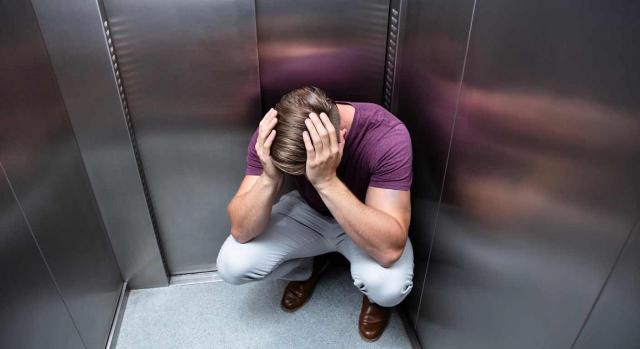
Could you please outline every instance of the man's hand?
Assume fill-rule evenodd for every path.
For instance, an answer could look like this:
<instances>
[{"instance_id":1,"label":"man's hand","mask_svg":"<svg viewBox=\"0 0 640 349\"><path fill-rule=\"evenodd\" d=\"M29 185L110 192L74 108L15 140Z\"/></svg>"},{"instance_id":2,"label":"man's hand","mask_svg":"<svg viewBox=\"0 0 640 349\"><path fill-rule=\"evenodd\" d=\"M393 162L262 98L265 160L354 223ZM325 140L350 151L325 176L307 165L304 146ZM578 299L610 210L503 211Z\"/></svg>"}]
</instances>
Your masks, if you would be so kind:
<instances>
[{"instance_id":1,"label":"man's hand","mask_svg":"<svg viewBox=\"0 0 640 349\"><path fill-rule=\"evenodd\" d=\"M339 137L327 115L323 112L319 116L312 112L305 121L307 131L303 131L303 139L307 153L306 170L306 176L312 185L317 189L327 185L337 178L336 171L342 157L345 142L344 139L345 129L340 130Z\"/></svg>"},{"instance_id":2,"label":"man's hand","mask_svg":"<svg viewBox=\"0 0 640 349\"><path fill-rule=\"evenodd\" d=\"M275 167L271 159L270 152L270 148L276 136L276 131L274 128L278 121L276 117L277 113L275 109L271 108L265 115L259 124L259 134L255 145L255 149L261 161L263 169L263 173L266 179L274 183L278 183L282 179L283 175L282 171Z\"/></svg>"}]
</instances>

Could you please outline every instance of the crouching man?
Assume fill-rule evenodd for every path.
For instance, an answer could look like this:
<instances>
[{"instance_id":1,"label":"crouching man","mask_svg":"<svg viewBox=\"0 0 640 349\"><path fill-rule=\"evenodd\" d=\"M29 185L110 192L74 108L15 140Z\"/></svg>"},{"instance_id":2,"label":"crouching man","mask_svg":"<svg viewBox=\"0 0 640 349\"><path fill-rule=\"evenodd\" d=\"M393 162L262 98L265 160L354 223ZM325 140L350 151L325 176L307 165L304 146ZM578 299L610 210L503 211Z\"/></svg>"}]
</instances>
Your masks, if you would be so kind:
<instances>
[{"instance_id":1,"label":"crouching man","mask_svg":"<svg viewBox=\"0 0 640 349\"><path fill-rule=\"evenodd\" d=\"M397 305L408 295L413 285L413 251L407 235L411 216L410 191L412 176L412 150L410 136L404 124L383 108L371 103L333 102L321 89L306 87L289 92L263 117L248 146L246 174L237 192L228 205L231 233L222 246L217 259L218 272L225 281L235 284L274 278L289 280L280 304L287 311L296 310L307 301L326 263L317 256L336 251L348 258L354 285L364 294L359 321L359 332L365 340L377 340L388 323L391 307ZM285 174L293 176L297 189L284 195L274 204Z\"/></svg>"}]
</instances>

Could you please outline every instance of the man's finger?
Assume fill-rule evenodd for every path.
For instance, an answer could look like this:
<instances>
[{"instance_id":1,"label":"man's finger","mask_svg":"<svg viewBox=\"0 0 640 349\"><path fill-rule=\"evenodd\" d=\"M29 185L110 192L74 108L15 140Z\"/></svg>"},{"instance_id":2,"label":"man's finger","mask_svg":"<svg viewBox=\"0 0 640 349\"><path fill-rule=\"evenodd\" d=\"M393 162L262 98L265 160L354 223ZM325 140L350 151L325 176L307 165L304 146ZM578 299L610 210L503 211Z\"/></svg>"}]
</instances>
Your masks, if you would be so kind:
<instances>
[{"instance_id":1,"label":"man's finger","mask_svg":"<svg viewBox=\"0 0 640 349\"><path fill-rule=\"evenodd\" d=\"M261 125L259 129L259 133L256 142L256 150L260 153L266 141L266 139L270 134L272 130L275 126L277 122L277 118L275 118L275 114L274 114L271 119L268 119L266 124Z\"/></svg>"},{"instance_id":2,"label":"man's finger","mask_svg":"<svg viewBox=\"0 0 640 349\"><path fill-rule=\"evenodd\" d=\"M345 140L344 136L346 133L346 129L341 129L340 132L340 136L338 146L340 154L342 155L345 144Z\"/></svg>"},{"instance_id":3,"label":"man's finger","mask_svg":"<svg viewBox=\"0 0 640 349\"><path fill-rule=\"evenodd\" d=\"M305 147L307 154L307 161L309 161L315 158L315 154L314 156L315 151L309 135L308 131L304 131L302 135L305 146Z\"/></svg>"},{"instance_id":4,"label":"man's finger","mask_svg":"<svg viewBox=\"0 0 640 349\"><path fill-rule=\"evenodd\" d=\"M265 141L264 146L265 151L269 153L270 155L270 148L275 138L276 134L276 130L272 130L269 135Z\"/></svg>"},{"instance_id":5,"label":"man's finger","mask_svg":"<svg viewBox=\"0 0 640 349\"><path fill-rule=\"evenodd\" d=\"M271 108L265 115L262 119L259 124L259 135L262 144L264 142L264 138L266 138L270 132L270 128L265 127L268 126L273 119L277 115L277 111L275 109Z\"/></svg>"},{"instance_id":6,"label":"man's finger","mask_svg":"<svg viewBox=\"0 0 640 349\"><path fill-rule=\"evenodd\" d=\"M277 113L277 112L274 108L270 108L270 110L264 115L259 124L265 124L270 118L274 117Z\"/></svg>"},{"instance_id":7,"label":"man's finger","mask_svg":"<svg viewBox=\"0 0 640 349\"><path fill-rule=\"evenodd\" d=\"M310 118L317 131L319 136L322 143L322 151L323 153L331 151L330 150L330 143L327 130L320 120L317 114L311 112L310 117Z\"/></svg>"},{"instance_id":8,"label":"man's finger","mask_svg":"<svg viewBox=\"0 0 640 349\"><path fill-rule=\"evenodd\" d=\"M328 133L329 141L329 145L332 152L337 152L338 150L338 142L335 129L328 116L324 112L320 114L320 119L322 122Z\"/></svg>"},{"instance_id":9,"label":"man's finger","mask_svg":"<svg viewBox=\"0 0 640 349\"><path fill-rule=\"evenodd\" d=\"M308 119L305 119L305 124L307 127L316 155L316 156L320 153L322 152L323 146L322 142L314 123L313 122L310 118L306 118Z\"/></svg>"},{"instance_id":10,"label":"man's finger","mask_svg":"<svg viewBox=\"0 0 640 349\"><path fill-rule=\"evenodd\" d=\"M270 133L274 128L278 121L274 114L270 119L267 120L265 124L262 125L262 136L265 141L267 136L268 137Z\"/></svg>"}]
</instances>

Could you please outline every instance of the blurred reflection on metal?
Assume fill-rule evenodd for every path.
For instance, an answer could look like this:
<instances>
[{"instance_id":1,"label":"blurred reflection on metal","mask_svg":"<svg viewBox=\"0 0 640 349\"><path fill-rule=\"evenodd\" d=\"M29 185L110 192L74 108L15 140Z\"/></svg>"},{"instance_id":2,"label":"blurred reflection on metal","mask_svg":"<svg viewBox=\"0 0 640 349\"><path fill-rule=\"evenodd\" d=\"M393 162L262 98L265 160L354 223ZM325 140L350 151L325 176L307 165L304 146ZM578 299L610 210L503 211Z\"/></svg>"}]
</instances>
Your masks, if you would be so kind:
<instances>
[{"instance_id":1,"label":"blurred reflection on metal","mask_svg":"<svg viewBox=\"0 0 640 349\"><path fill-rule=\"evenodd\" d=\"M466 45L473 6L473 0L443 0L441 1L410 1L406 4L405 17L400 33L401 40L400 44L401 54L399 58L400 70L397 78L398 94L394 101L398 105L397 114L407 126L411 134L414 151L414 181L412 187L412 210L411 237L414 248L415 267L414 276L414 289L404 304L408 314L415 323L427 265L444 174L455 111L457 96L461 77Z\"/></svg>"},{"instance_id":2,"label":"blurred reflection on metal","mask_svg":"<svg viewBox=\"0 0 640 349\"><path fill-rule=\"evenodd\" d=\"M0 9L0 53L3 58L0 71L3 80L0 89L0 157L3 168L0 180L2 187L2 205L11 205L1 211L10 227L0 230L2 255L9 263L3 265L20 274L8 276L0 284L2 299L2 330L16 329L7 348L21 347L20 343L35 341L33 347L51 347L55 344L62 343L59 347L77 347L82 345L71 331L68 315L60 313L63 301L86 347L96 348L105 346L122 283L109 241L103 227L79 152L38 26L31 4L19 1L10 3L2 2ZM37 258L33 239L34 237L55 284L54 288ZM5 197L7 192L5 180L11 184L20 211ZM50 293L57 287L62 301ZM24 305L19 314L14 314L16 305ZM13 325L25 325L24 321L34 321L17 330ZM28 225L21 221L23 213ZM23 236L32 231L33 237Z\"/></svg>"},{"instance_id":3,"label":"blurred reflection on metal","mask_svg":"<svg viewBox=\"0 0 640 349\"><path fill-rule=\"evenodd\" d=\"M438 213L433 247L417 325L422 343L427 348L456 347L493 348L571 348L638 216L640 186L638 168L640 149L640 74L636 64L640 59L640 49L633 43L640 27L636 17L640 6L634 1L572 3L568 1L521 2L490 0L477 3L461 93L458 99L458 82L434 78L413 82L425 86L417 92L424 100L439 101L426 104L427 112L410 116L426 125L412 131L425 133L418 138L432 141L431 148L446 148L451 129L451 112L445 106L458 105L449 159L437 165L448 164L442 202ZM465 51L465 41L457 39L457 32L443 31L426 43L440 43L432 47L435 56L451 57L450 53ZM438 1L410 3L409 13L419 8L449 8ZM609 333L626 338L623 347L631 346L637 333ZM465 18L470 7L461 5L451 18ZM619 303L636 304L638 300L629 295ZM427 20L424 25L432 29L439 21Z\"/></svg>"},{"instance_id":4,"label":"blurred reflection on metal","mask_svg":"<svg viewBox=\"0 0 640 349\"><path fill-rule=\"evenodd\" d=\"M332 0L328 1L300 0L258 0L256 3L263 110L267 110L275 104L283 94L295 88L307 85L314 85L326 90L333 99L363 101L381 103L382 99L388 21L389 15L389 0Z\"/></svg>"},{"instance_id":5,"label":"blurred reflection on metal","mask_svg":"<svg viewBox=\"0 0 640 349\"><path fill-rule=\"evenodd\" d=\"M174 275L214 269L217 251L229 232L226 205L243 177L246 148L249 138L259 119L259 84L254 0L205 2L193 0L179 2L156 0L129 1L121 0L105 0L104 4L126 97L139 147L169 271Z\"/></svg>"},{"instance_id":6,"label":"blurred reflection on metal","mask_svg":"<svg viewBox=\"0 0 640 349\"><path fill-rule=\"evenodd\" d=\"M153 287L167 285L168 281L145 197L119 95L116 78L111 64L110 55L97 2L81 0L32 0L64 100L102 217L123 277L131 288Z\"/></svg>"}]
</instances>

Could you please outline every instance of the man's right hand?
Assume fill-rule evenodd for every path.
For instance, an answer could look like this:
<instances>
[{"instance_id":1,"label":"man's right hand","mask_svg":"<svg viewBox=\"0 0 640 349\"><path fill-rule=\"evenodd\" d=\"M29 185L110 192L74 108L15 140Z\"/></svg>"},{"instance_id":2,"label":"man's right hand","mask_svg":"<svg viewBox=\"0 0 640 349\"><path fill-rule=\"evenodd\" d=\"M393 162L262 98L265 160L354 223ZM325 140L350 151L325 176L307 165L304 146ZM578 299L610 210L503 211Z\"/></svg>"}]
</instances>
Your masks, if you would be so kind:
<instances>
[{"instance_id":1,"label":"man's right hand","mask_svg":"<svg viewBox=\"0 0 640 349\"><path fill-rule=\"evenodd\" d=\"M276 117L277 113L275 109L271 108L265 115L259 124L259 134L255 145L255 149L261 161L263 169L263 176L274 183L279 183L283 176L283 172L274 166L270 154L270 149L276 135L276 131L274 128L278 121Z\"/></svg>"}]
</instances>

